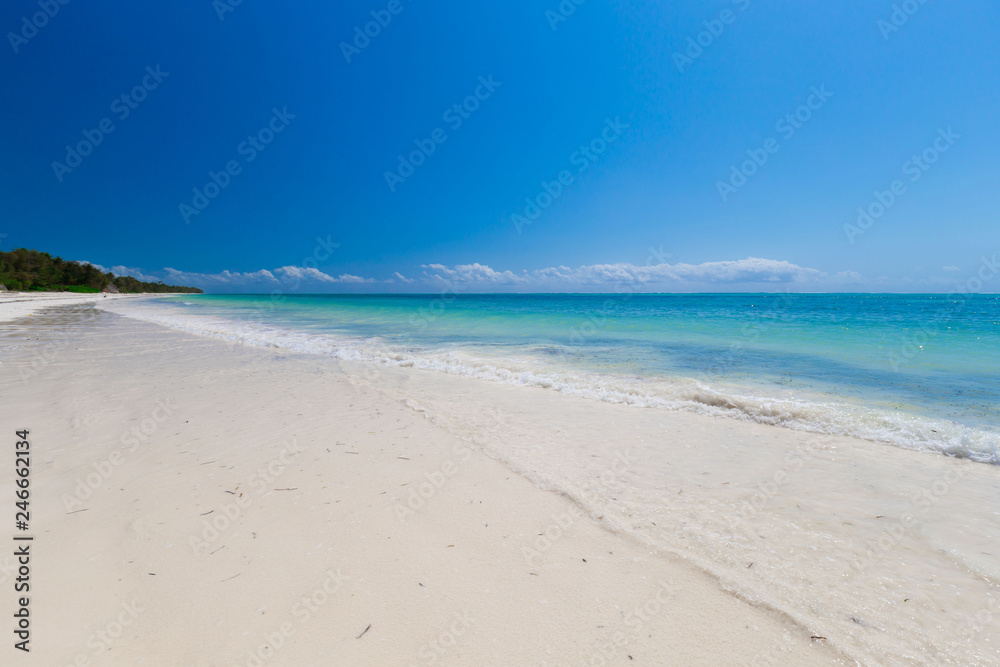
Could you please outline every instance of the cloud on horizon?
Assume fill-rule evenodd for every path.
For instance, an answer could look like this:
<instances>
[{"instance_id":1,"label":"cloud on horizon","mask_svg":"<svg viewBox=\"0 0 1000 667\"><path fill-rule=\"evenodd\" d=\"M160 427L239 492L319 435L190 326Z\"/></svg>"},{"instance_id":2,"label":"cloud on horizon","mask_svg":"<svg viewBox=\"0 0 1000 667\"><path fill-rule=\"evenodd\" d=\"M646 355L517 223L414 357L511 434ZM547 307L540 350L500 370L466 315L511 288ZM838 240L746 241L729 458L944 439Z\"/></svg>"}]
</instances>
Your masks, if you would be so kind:
<instances>
[{"instance_id":1,"label":"cloud on horizon","mask_svg":"<svg viewBox=\"0 0 1000 667\"><path fill-rule=\"evenodd\" d=\"M586 265L575 268L560 266L516 273L509 271L497 271L486 265L476 263L449 267L439 264L423 265L425 281L431 284L523 289L534 291L549 289L556 291L575 289L587 291L613 291L627 287L639 291L697 291L721 287L726 289L743 288L819 288L825 285L843 286L860 283L864 278L856 272L842 272L831 276L824 272L785 261L751 257L741 260L709 262L695 265L683 263L638 266L628 263Z\"/></svg>"},{"instance_id":2,"label":"cloud on horizon","mask_svg":"<svg viewBox=\"0 0 1000 667\"><path fill-rule=\"evenodd\" d=\"M117 276L131 276L139 280L150 282L162 281L169 284L195 286L207 290L218 288L229 290L240 289L279 289L283 287L297 290L303 287L313 287L325 285L388 282L347 274L333 276L311 267L286 266L271 270L263 269L253 272L234 272L227 270L216 273L203 273L189 272L167 267L160 273L148 273L141 269L120 265L109 267L83 260L80 263L89 264L103 272L110 272Z\"/></svg>"},{"instance_id":3,"label":"cloud on horizon","mask_svg":"<svg viewBox=\"0 0 1000 667\"><path fill-rule=\"evenodd\" d=\"M111 272L116 276L130 276L144 282L155 282L161 278L143 273L142 269L120 265L113 266L109 268L102 265L80 259L79 263L93 266L103 273Z\"/></svg>"},{"instance_id":4,"label":"cloud on horizon","mask_svg":"<svg viewBox=\"0 0 1000 667\"><path fill-rule=\"evenodd\" d=\"M345 273L335 276L313 267L287 266L250 272L195 273L167 267L160 273L148 273L140 269L122 266L107 268L94 264L98 269L143 280L195 286L207 291L242 292L285 290L303 292L343 292L361 288L367 292L415 291L449 289L470 292L476 291L525 292L554 291L614 292L625 289L637 291L748 291L829 290L833 288L858 287L864 278L856 272L842 272L833 275L786 261L750 257L740 260L708 262L698 264L668 263L640 266L628 263L594 264L573 268L563 265L527 271L497 270L485 264L475 263L449 266L437 263L421 265L422 275L418 278L408 278L397 271L384 280Z\"/></svg>"},{"instance_id":5,"label":"cloud on horizon","mask_svg":"<svg viewBox=\"0 0 1000 667\"><path fill-rule=\"evenodd\" d=\"M380 281L344 273L338 276L329 275L313 267L286 266L271 270L262 269L258 271L245 273L225 271L212 274L187 272L168 267L164 269L169 279L164 282L191 285L206 289L213 287L232 288L265 288L269 290L287 288L296 290L341 284L356 284L375 283Z\"/></svg>"}]
</instances>

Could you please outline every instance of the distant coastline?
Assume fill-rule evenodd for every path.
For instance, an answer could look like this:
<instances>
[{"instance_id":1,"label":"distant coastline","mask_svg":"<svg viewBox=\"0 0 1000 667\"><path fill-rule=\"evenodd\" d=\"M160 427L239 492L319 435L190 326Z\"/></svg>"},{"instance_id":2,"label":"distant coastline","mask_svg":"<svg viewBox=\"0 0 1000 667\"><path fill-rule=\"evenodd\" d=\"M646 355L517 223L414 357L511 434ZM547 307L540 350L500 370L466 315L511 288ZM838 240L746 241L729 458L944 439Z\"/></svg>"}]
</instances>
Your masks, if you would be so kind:
<instances>
[{"instance_id":1,"label":"distant coastline","mask_svg":"<svg viewBox=\"0 0 1000 667\"><path fill-rule=\"evenodd\" d=\"M0 252L0 291L96 293L104 292L121 293L183 293L200 294L204 291L197 287L168 285L161 282L144 282L130 276L116 276L111 272L103 272L89 263L65 260L40 251L21 248L8 252Z\"/></svg>"}]
</instances>

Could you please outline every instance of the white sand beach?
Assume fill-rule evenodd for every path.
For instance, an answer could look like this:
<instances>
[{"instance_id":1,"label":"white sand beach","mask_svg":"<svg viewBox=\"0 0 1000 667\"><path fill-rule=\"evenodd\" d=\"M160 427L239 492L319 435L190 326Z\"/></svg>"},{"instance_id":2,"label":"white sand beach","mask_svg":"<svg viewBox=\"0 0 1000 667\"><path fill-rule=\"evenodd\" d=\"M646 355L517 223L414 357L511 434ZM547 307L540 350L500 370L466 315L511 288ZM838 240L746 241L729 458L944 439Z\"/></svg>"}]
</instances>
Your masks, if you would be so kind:
<instances>
[{"instance_id":1,"label":"white sand beach","mask_svg":"<svg viewBox=\"0 0 1000 667\"><path fill-rule=\"evenodd\" d=\"M32 314L47 307L57 305L74 305L93 304L102 299L105 294L83 294L67 292L43 292L33 293L9 291L1 291L0 296L0 322L15 320ZM108 298L120 298L116 295Z\"/></svg>"},{"instance_id":2,"label":"white sand beach","mask_svg":"<svg viewBox=\"0 0 1000 667\"><path fill-rule=\"evenodd\" d=\"M376 367L216 341L89 307L95 297L0 302L3 424L12 447L15 429L31 430L34 640L29 665L718 665L995 664L1000 660L995 555L1000 523L992 508L1000 488L995 467L862 441L696 415L607 404L536 388L514 387L413 369ZM11 558L0 558L0 577L9 583L14 573ZM14 488L10 467L0 469L0 488Z\"/></svg>"}]
</instances>

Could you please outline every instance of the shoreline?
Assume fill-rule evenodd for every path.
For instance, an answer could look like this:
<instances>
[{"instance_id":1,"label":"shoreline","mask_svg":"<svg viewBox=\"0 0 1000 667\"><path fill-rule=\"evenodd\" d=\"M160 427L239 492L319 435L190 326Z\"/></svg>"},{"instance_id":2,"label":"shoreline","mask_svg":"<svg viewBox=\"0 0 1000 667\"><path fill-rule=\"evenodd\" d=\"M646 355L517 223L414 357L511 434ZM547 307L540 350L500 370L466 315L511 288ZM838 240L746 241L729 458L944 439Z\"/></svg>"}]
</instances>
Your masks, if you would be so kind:
<instances>
[{"instance_id":1,"label":"shoreline","mask_svg":"<svg viewBox=\"0 0 1000 667\"><path fill-rule=\"evenodd\" d=\"M833 383L813 382L816 359L800 353L790 366L776 366L774 348L747 354L739 337L747 332L730 332L735 338L716 338L703 348L688 339L664 353L692 364L664 372L654 367L629 367L628 355L650 355L656 343L652 340L611 353L578 340L588 321L566 321L554 329L543 322L531 341L519 343L484 331L481 342L466 332L426 334L437 316L418 308L408 323L397 305L395 314L369 320L360 312L364 327L338 327L328 330L297 326L295 312L280 312L274 305L243 298L241 307L234 303L213 308L166 308L154 302L110 303L100 306L105 310L195 334L241 344L283 349L381 365L409 367L527 387L539 387L598 401L685 412L774 425L806 433L843 435L908 449L929 451L1000 465L1000 423L986 415L973 397L994 393L985 373L963 376L961 392L954 385L931 401L924 387L935 382L934 374L896 377L881 364L887 359L869 358L846 370L833 358L832 374L841 374ZM332 315L349 321L356 313L341 311ZM569 342L559 340L569 332ZM441 335L452 338L447 345ZM715 355L706 353L715 345Z\"/></svg>"},{"instance_id":2,"label":"shoreline","mask_svg":"<svg viewBox=\"0 0 1000 667\"><path fill-rule=\"evenodd\" d=\"M447 664L598 664L632 654L639 664L846 664L900 660L929 665L946 658L986 665L995 627L967 622L983 609L1000 619L992 565L980 556L1000 529L985 507L1000 488L991 466L857 440L682 413L607 404L537 388L508 386L409 368L387 368L272 349L243 347L89 309L66 308L28 320L32 333L53 336L86 314L93 326L74 326L80 350L66 346L30 380L36 391L17 403L43 410L54 388L68 382L79 387L56 398L57 412L74 413L69 425L55 428L53 442L74 442L79 482L118 451L99 437L116 432L101 402L116 405L124 424L153 420L158 463L126 460L112 477L153 483L155 492L124 486L155 514L167 488L196 498L202 513L225 516L230 494L258 488L260 462L285 471L245 506L235 505L236 522L286 493L318 514L292 521L301 532L325 519L334 531L359 523L379 529L347 540L352 568L371 562L364 579L384 607L393 607L405 586L373 583L411 559L421 563L419 589L432 572L438 581L464 573L449 591L450 613L470 613L485 603L494 613L441 658ZM169 543L213 560L256 547L257 535L287 530L255 513L249 543L194 532L206 545ZM198 420L203 451L156 419L176 395ZM199 500L219 460L246 471L223 490L223 502ZM82 503L65 521L126 521L113 507ZM404 650L374 625L366 635L392 645L391 660L425 665L411 647ZM255 443L278 422L296 432L296 452L275 432L265 453ZM382 617L408 640L421 610ZM302 664L317 656L282 648L272 664ZM321 502L327 486L308 485L316 475L352 491ZM257 585L280 565L273 555L249 571ZM514 648L497 629L511 627L529 640ZM939 587L964 591L960 604L943 601ZM150 554L174 565L188 562L179 553ZM66 472L53 478L56 489L74 485ZM288 460L315 457L294 475ZM354 639L345 632L340 645L309 639L340 651ZM351 664L383 664L361 651ZM183 465L171 447L200 459ZM306 553L308 537L285 535ZM144 383L129 376L136 367L149 375ZM184 515L163 510L167 526ZM938 553L944 543L965 560ZM138 433L138 452L153 455ZM26 364L30 345L13 355ZM333 516L346 502L353 513ZM328 467L340 459L350 472ZM658 612L643 620L645 604ZM294 512L280 501L275 511ZM135 646L149 648L146 634Z\"/></svg>"},{"instance_id":3,"label":"shoreline","mask_svg":"<svg viewBox=\"0 0 1000 667\"><path fill-rule=\"evenodd\" d=\"M92 326L76 326L74 342L26 383L7 384L21 426L32 430L38 518L53 546L37 555L40 600L59 600L58 608L46 609L55 632L39 633L37 652L55 664L70 664L77 656L114 658L113 664L255 664L315 664L335 655L339 664L602 664L635 659L637 664L719 664L771 655L806 665L842 664L837 653L780 614L750 604L727 592L694 566L606 530L565 497L541 489L482 451L482 444L439 427L433 417L385 394L337 362L231 346L121 317L73 307L49 310L18 325L15 334L50 339L82 316L93 317ZM554 537L540 559L526 560L521 548L538 546L538 532ZM100 633L123 615L129 629L106 643ZM4 368L28 362L29 346L6 357Z\"/></svg>"},{"instance_id":4,"label":"shoreline","mask_svg":"<svg viewBox=\"0 0 1000 667\"><path fill-rule=\"evenodd\" d=\"M5 291L0 293L0 323L7 323L23 317L27 317L47 308L72 305L95 305L103 300L113 299L162 296L157 294L127 294L95 293L53 292L27 292ZM166 297L174 294L165 294Z\"/></svg>"}]
</instances>

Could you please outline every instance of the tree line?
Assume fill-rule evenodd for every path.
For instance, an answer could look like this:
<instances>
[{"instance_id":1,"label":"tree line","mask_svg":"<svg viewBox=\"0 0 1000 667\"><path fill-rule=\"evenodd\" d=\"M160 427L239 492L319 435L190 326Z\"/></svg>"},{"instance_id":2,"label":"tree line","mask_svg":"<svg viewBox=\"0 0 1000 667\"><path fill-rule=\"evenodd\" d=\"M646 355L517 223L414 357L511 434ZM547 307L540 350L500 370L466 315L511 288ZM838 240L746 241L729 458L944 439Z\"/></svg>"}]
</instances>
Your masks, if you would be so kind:
<instances>
[{"instance_id":1,"label":"tree line","mask_svg":"<svg viewBox=\"0 0 1000 667\"><path fill-rule=\"evenodd\" d=\"M100 292L112 284L121 293L204 293L201 289L193 287L167 285L162 282L144 282L130 276L116 276L110 272L103 272L91 264L67 260L42 252L22 248L7 252L0 252L0 284L10 290L29 291L53 291Z\"/></svg>"}]
</instances>

